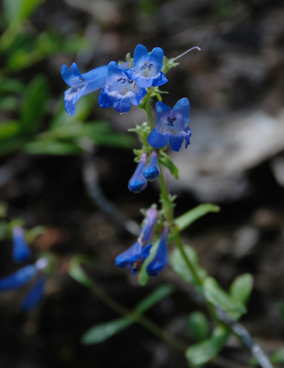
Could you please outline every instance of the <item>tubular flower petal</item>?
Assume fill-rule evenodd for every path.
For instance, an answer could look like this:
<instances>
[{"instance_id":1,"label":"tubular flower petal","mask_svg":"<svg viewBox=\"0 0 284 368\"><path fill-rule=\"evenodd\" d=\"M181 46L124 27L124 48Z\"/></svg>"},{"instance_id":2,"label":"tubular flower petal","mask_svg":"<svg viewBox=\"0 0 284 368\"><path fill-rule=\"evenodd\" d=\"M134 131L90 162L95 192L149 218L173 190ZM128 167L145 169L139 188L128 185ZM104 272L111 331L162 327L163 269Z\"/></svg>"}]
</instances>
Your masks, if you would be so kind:
<instances>
[{"instance_id":1,"label":"tubular flower petal","mask_svg":"<svg viewBox=\"0 0 284 368\"><path fill-rule=\"evenodd\" d=\"M136 241L132 246L122 253L118 255L115 259L115 265L119 267L126 267L130 268L131 272L134 273L137 271L141 263L149 256L152 245L143 246L140 242Z\"/></svg>"},{"instance_id":2,"label":"tubular flower petal","mask_svg":"<svg viewBox=\"0 0 284 368\"><path fill-rule=\"evenodd\" d=\"M76 63L73 63L70 68L66 65L62 65L60 70L63 80L68 84L70 88L65 91L64 96L64 103L66 112L70 115L75 114L76 104L81 97L93 92L99 89L104 87L105 83L108 73L108 66L101 66L94 69L86 73L81 74L78 67Z\"/></svg>"},{"instance_id":3,"label":"tubular flower petal","mask_svg":"<svg viewBox=\"0 0 284 368\"><path fill-rule=\"evenodd\" d=\"M153 232L158 216L158 212L155 208L151 208L147 210L145 220L139 236L137 241L129 248L125 251L117 256L115 260L115 264L119 267L126 267L130 269L132 273L136 273L145 259L149 256L152 245L149 243L151 239Z\"/></svg>"},{"instance_id":4,"label":"tubular flower petal","mask_svg":"<svg viewBox=\"0 0 284 368\"><path fill-rule=\"evenodd\" d=\"M157 249L154 259L151 261L147 267L147 273L151 276L155 276L157 275L164 269L168 262L168 244L167 246L168 240L168 228L165 228L161 236Z\"/></svg>"},{"instance_id":5,"label":"tubular flower petal","mask_svg":"<svg viewBox=\"0 0 284 368\"><path fill-rule=\"evenodd\" d=\"M155 151L151 153L150 161L145 168L143 172L144 177L148 180L153 180L157 178L159 176L160 172L158 162L158 156L156 152Z\"/></svg>"},{"instance_id":6,"label":"tubular flower petal","mask_svg":"<svg viewBox=\"0 0 284 368\"><path fill-rule=\"evenodd\" d=\"M147 89L139 87L136 82L129 76L127 68L123 65L121 66L113 61L108 64L108 73L105 85L100 94L99 99L99 105L104 108L113 107L117 112L124 113L130 111L132 105L138 106L145 94Z\"/></svg>"},{"instance_id":7,"label":"tubular flower petal","mask_svg":"<svg viewBox=\"0 0 284 368\"><path fill-rule=\"evenodd\" d=\"M16 289L24 285L30 281L36 274L37 272L37 268L33 265L29 265L20 269L14 273L2 279L0 279L0 290L9 290Z\"/></svg>"},{"instance_id":8,"label":"tubular flower petal","mask_svg":"<svg viewBox=\"0 0 284 368\"><path fill-rule=\"evenodd\" d=\"M146 215L144 222L144 225L140 233L138 240L142 245L145 245L149 243L152 237L153 232L158 216L158 212L156 208L151 207L151 208L147 210Z\"/></svg>"},{"instance_id":9,"label":"tubular flower petal","mask_svg":"<svg viewBox=\"0 0 284 368\"><path fill-rule=\"evenodd\" d=\"M21 308L24 310L29 310L35 307L43 297L44 289L46 281L46 277L40 277L35 283L28 293L27 294L21 304Z\"/></svg>"},{"instance_id":10,"label":"tubular flower petal","mask_svg":"<svg viewBox=\"0 0 284 368\"><path fill-rule=\"evenodd\" d=\"M158 149L163 147L169 145L173 151L179 151L182 145L185 140L185 148L187 148L190 143L191 131L188 125L189 121L190 104L188 98L183 98L178 101L172 109L168 106L161 102L156 102L156 124L155 128L153 128L148 137L148 143L154 148Z\"/></svg>"},{"instance_id":11,"label":"tubular flower petal","mask_svg":"<svg viewBox=\"0 0 284 368\"><path fill-rule=\"evenodd\" d=\"M147 88L155 86L160 86L168 82L168 80L163 72L161 71L163 66L164 51L159 47L154 47L150 53L144 45L138 44L135 49L134 52L133 66L128 72L129 76L136 81L137 85L143 88Z\"/></svg>"},{"instance_id":12,"label":"tubular flower petal","mask_svg":"<svg viewBox=\"0 0 284 368\"><path fill-rule=\"evenodd\" d=\"M145 153L141 155L141 158L136 168L134 173L130 179L128 183L128 189L132 192L136 193L140 192L145 189L147 185L147 181L143 175L143 172L145 168L147 158Z\"/></svg>"},{"instance_id":13,"label":"tubular flower petal","mask_svg":"<svg viewBox=\"0 0 284 368\"><path fill-rule=\"evenodd\" d=\"M12 257L15 262L23 262L29 259L31 255L31 252L25 240L23 228L17 226L13 228L12 233L12 243L13 247L12 252Z\"/></svg>"}]
</instances>

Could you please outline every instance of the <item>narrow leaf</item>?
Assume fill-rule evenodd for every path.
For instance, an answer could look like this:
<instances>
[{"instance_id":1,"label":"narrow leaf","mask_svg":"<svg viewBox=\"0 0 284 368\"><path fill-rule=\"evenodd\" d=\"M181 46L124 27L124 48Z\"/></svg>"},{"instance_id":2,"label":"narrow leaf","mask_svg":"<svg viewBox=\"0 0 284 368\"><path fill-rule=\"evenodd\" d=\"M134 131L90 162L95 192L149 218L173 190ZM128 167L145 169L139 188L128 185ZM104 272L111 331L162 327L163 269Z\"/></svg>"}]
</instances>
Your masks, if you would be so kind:
<instances>
[{"instance_id":1,"label":"narrow leaf","mask_svg":"<svg viewBox=\"0 0 284 368\"><path fill-rule=\"evenodd\" d=\"M48 86L45 78L41 76L36 76L31 82L28 86L25 93L20 113L21 128L24 133L33 133L37 131L40 125L42 117L44 113L46 108L48 92L47 91Z\"/></svg>"},{"instance_id":2,"label":"narrow leaf","mask_svg":"<svg viewBox=\"0 0 284 368\"><path fill-rule=\"evenodd\" d=\"M206 317L203 313L202 313L198 311L191 313L188 319L188 323L187 323L189 330L190 335L194 340L199 342L204 340L208 337L209 333L209 325L208 321Z\"/></svg>"},{"instance_id":3,"label":"narrow leaf","mask_svg":"<svg viewBox=\"0 0 284 368\"><path fill-rule=\"evenodd\" d=\"M222 327L217 327L214 331L212 337L200 343L194 345L190 347L186 350L186 357L191 366L198 367L206 363L216 357L221 350L225 344L228 338L229 334L226 328Z\"/></svg>"},{"instance_id":4,"label":"narrow leaf","mask_svg":"<svg viewBox=\"0 0 284 368\"><path fill-rule=\"evenodd\" d=\"M134 313L142 314L143 313L157 303L165 298L173 292L173 287L169 285L164 285L156 289L136 306L134 310Z\"/></svg>"},{"instance_id":5,"label":"narrow leaf","mask_svg":"<svg viewBox=\"0 0 284 368\"><path fill-rule=\"evenodd\" d=\"M211 204L202 204L192 209L180 216L175 220L176 225L178 226L181 231L188 227L190 225L198 219L209 213L214 212L219 212L220 208L218 206Z\"/></svg>"},{"instance_id":6,"label":"narrow leaf","mask_svg":"<svg viewBox=\"0 0 284 368\"><path fill-rule=\"evenodd\" d=\"M117 319L104 323L98 325L88 330L82 337L82 343L87 344L95 344L100 343L106 340L111 337L115 334L121 331L126 328L134 322L129 318L125 317L126 318L121 318Z\"/></svg>"},{"instance_id":7,"label":"narrow leaf","mask_svg":"<svg viewBox=\"0 0 284 368\"><path fill-rule=\"evenodd\" d=\"M237 277L232 284L230 288L230 293L232 298L237 301L245 305L250 296L251 293L253 288L253 279L252 275L248 274L244 274Z\"/></svg>"},{"instance_id":8,"label":"narrow leaf","mask_svg":"<svg viewBox=\"0 0 284 368\"><path fill-rule=\"evenodd\" d=\"M175 164L174 163L169 156L164 152L162 152L160 157L159 162L168 169L173 176L177 179L179 178L179 171Z\"/></svg>"},{"instance_id":9,"label":"narrow leaf","mask_svg":"<svg viewBox=\"0 0 284 368\"><path fill-rule=\"evenodd\" d=\"M238 301L231 298L218 284L216 280L211 277L206 277L204 284L204 290L205 296L207 300L217 307L221 308L226 312L233 318L238 319L246 310L243 304Z\"/></svg>"},{"instance_id":10,"label":"narrow leaf","mask_svg":"<svg viewBox=\"0 0 284 368\"><path fill-rule=\"evenodd\" d=\"M69 271L69 275L78 282L89 288L93 287L92 286L92 280L91 280L83 269L80 263L81 262L81 258L77 257L73 257L73 258L70 264Z\"/></svg>"},{"instance_id":11,"label":"narrow leaf","mask_svg":"<svg viewBox=\"0 0 284 368\"><path fill-rule=\"evenodd\" d=\"M194 284L195 282L194 276L191 272L186 263L179 250L179 249L175 248L173 252L171 253L170 258L170 263L174 270L182 279L186 281ZM200 278L204 279L206 276L206 274L205 270L200 267L198 260L198 256L194 249L192 247L188 246L184 246L184 249L187 256L195 269L199 274Z\"/></svg>"}]
</instances>

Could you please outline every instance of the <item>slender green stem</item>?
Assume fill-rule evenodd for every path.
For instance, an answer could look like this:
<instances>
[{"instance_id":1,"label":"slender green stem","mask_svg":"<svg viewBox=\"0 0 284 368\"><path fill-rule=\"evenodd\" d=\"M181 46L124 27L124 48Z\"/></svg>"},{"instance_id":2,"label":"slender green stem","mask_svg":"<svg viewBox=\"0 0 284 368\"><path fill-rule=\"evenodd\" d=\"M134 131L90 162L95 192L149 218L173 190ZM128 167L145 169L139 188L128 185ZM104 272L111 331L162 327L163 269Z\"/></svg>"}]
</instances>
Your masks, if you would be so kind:
<instances>
[{"instance_id":1,"label":"slender green stem","mask_svg":"<svg viewBox=\"0 0 284 368\"><path fill-rule=\"evenodd\" d=\"M115 300L109 295L100 287L92 280L91 289L94 294L103 302L113 310L122 316L133 319L137 323L143 326L148 330L154 335L165 342L169 345L176 349L181 351L185 351L186 347L183 343L177 340L177 338L171 335L167 332L163 330L159 327L153 322L144 316L140 314L134 313L129 310Z\"/></svg>"}]
</instances>

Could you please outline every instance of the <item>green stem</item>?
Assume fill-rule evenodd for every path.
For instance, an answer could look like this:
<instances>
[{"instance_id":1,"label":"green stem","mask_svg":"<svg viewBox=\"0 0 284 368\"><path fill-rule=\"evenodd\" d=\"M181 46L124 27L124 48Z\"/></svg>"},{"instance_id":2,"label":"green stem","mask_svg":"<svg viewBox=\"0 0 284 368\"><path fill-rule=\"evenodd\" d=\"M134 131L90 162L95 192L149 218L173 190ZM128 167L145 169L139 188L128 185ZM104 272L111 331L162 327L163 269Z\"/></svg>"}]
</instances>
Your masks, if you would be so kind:
<instances>
[{"instance_id":1,"label":"green stem","mask_svg":"<svg viewBox=\"0 0 284 368\"><path fill-rule=\"evenodd\" d=\"M183 343L179 341L174 337L167 332L163 330L150 320L142 315L133 313L115 300L109 295L100 287L92 280L91 289L94 294L102 301L113 310L122 316L133 319L135 322L141 325L151 332L154 335L165 342L169 345L176 349L181 351L185 351L186 347Z\"/></svg>"}]
</instances>

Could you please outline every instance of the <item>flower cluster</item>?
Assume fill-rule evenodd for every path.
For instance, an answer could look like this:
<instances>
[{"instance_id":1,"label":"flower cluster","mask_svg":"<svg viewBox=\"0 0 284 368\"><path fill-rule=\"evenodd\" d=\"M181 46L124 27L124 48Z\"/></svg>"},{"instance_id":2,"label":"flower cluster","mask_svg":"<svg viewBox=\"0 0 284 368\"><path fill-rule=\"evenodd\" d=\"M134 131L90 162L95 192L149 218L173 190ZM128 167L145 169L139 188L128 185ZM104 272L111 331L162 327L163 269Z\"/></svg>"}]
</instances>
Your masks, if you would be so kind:
<instances>
[{"instance_id":1,"label":"flower cluster","mask_svg":"<svg viewBox=\"0 0 284 368\"><path fill-rule=\"evenodd\" d=\"M134 52L133 65L126 63L119 63L112 61L106 65L98 67L86 73L81 74L77 65L74 62L69 69L65 64L61 68L61 76L70 88L65 91L64 100L66 112L72 116L75 112L76 104L81 97L100 89L99 102L99 106L105 108L113 107L118 112L124 113L130 110L132 105L138 106L147 92L146 88L160 86L166 83L167 79L162 71L164 54L163 50L157 46L150 52L142 45L137 45Z\"/></svg>"},{"instance_id":2,"label":"flower cluster","mask_svg":"<svg viewBox=\"0 0 284 368\"><path fill-rule=\"evenodd\" d=\"M133 274L137 273L143 263L150 255L152 246L151 241L153 234L154 228L157 221L158 215L158 211L154 208L150 208L146 213L144 224L142 228L139 236L136 242L132 246L122 253L117 256L115 260L115 264L119 267L126 267L130 269ZM167 263L167 246L168 230L169 229L165 228L160 239L155 255L152 259L147 266L146 271L150 276L154 276L158 274L165 267Z\"/></svg>"},{"instance_id":3,"label":"flower cluster","mask_svg":"<svg viewBox=\"0 0 284 368\"><path fill-rule=\"evenodd\" d=\"M4 278L0 279L0 291L17 289L33 281L33 284L20 305L23 310L29 310L36 306L42 298L46 281L46 278L43 271L47 266L47 260L44 258L40 258L35 263L24 266L12 274ZM16 262L26 262L31 256L31 252L26 242L23 229L17 226L12 229L12 259Z\"/></svg>"},{"instance_id":4,"label":"flower cluster","mask_svg":"<svg viewBox=\"0 0 284 368\"><path fill-rule=\"evenodd\" d=\"M128 57L126 62L111 61L106 65L98 67L82 75L74 62L69 69L65 64L61 69L61 75L70 88L66 90L64 99L66 112L71 115L75 113L75 107L78 100L83 96L97 90L99 91L98 103L101 108L112 108L121 113L129 112L132 106L138 106L144 109L149 117L146 126L145 134L136 130L143 145L137 156L138 163L135 170L128 183L128 187L131 192L138 193L145 189L149 181L155 180L161 173L160 150L168 148L178 153L183 145L187 148L190 143L191 131L189 127L190 101L186 98L180 98L172 108L162 102L160 87L168 82L165 72L169 71L174 66L177 59L190 51L190 49L176 58L167 60L161 47L155 47L149 52L145 46L138 44L135 49L132 58ZM117 266L129 268L132 273L136 273L147 259L146 272L150 275L156 275L167 265L167 244L171 219L166 218L165 213L161 210L163 229L157 246L152 247L152 238L156 222L158 218L158 211L154 208L150 208L146 214L144 225L136 242L128 249L116 257L115 262ZM152 112L151 101L154 97L158 99L155 105L155 119L152 118Z\"/></svg>"}]
</instances>

